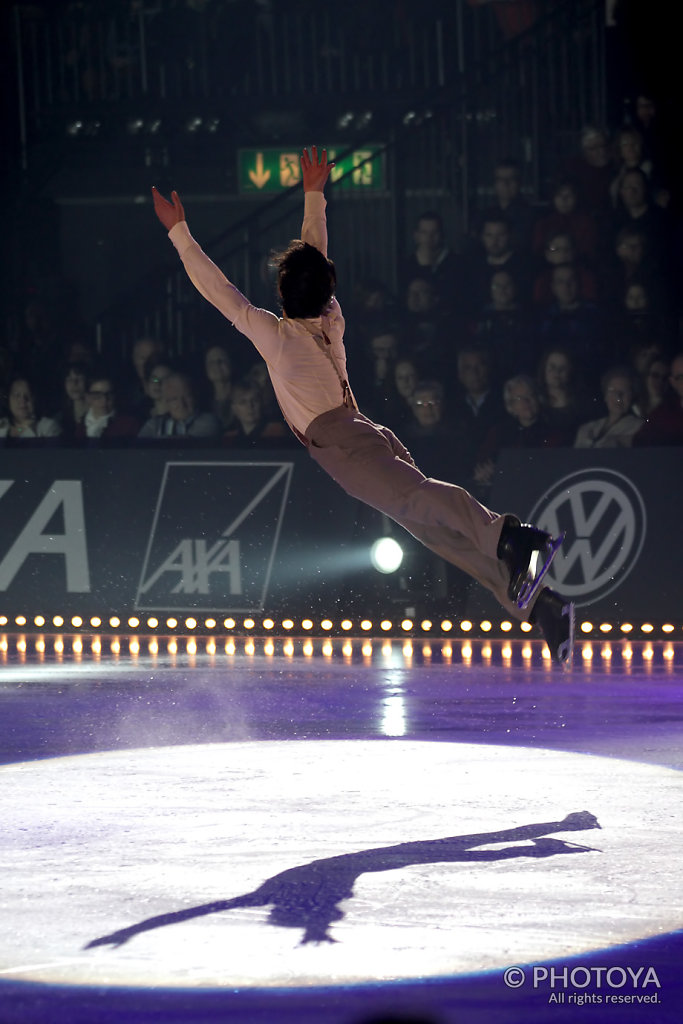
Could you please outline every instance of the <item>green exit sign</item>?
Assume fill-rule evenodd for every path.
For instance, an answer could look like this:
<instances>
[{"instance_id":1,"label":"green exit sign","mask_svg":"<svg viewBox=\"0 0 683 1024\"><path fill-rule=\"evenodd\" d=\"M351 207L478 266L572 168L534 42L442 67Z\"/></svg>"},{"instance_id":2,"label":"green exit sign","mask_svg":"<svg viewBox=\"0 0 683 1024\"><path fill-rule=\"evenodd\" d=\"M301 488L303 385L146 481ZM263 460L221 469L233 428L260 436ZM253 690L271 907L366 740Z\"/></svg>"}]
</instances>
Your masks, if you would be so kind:
<instances>
[{"instance_id":1,"label":"green exit sign","mask_svg":"<svg viewBox=\"0 0 683 1024\"><path fill-rule=\"evenodd\" d=\"M238 151L238 180L240 192L253 194L281 192L301 183L300 151L296 149L272 148L242 149ZM331 172L330 180L338 183L338 188L354 192L383 190L385 186L384 162L381 144L370 144L347 153L337 161ZM327 146L328 160L337 160L336 154L343 151L343 147Z\"/></svg>"}]
</instances>

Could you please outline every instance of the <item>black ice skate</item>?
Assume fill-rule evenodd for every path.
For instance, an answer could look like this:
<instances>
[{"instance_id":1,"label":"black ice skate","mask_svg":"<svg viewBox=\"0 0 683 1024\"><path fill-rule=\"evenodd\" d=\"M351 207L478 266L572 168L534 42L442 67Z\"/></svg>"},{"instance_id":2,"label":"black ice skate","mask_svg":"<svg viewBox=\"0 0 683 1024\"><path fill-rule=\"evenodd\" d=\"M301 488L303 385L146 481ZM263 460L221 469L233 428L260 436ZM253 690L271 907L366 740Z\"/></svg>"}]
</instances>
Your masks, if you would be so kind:
<instances>
[{"instance_id":1,"label":"black ice skate","mask_svg":"<svg viewBox=\"0 0 683 1024\"><path fill-rule=\"evenodd\" d=\"M530 616L530 621L541 629L550 651L551 657L554 662L568 666L572 659L574 640L574 623L575 617L574 604L565 600L558 594L549 588L544 587L539 595Z\"/></svg>"},{"instance_id":2,"label":"black ice skate","mask_svg":"<svg viewBox=\"0 0 683 1024\"><path fill-rule=\"evenodd\" d=\"M565 535L564 532L557 538L530 525L521 523L513 517L508 517L501 532L497 553L499 558L504 561L510 572L510 583L508 589L508 597L521 609L525 609L537 592Z\"/></svg>"}]
</instances>

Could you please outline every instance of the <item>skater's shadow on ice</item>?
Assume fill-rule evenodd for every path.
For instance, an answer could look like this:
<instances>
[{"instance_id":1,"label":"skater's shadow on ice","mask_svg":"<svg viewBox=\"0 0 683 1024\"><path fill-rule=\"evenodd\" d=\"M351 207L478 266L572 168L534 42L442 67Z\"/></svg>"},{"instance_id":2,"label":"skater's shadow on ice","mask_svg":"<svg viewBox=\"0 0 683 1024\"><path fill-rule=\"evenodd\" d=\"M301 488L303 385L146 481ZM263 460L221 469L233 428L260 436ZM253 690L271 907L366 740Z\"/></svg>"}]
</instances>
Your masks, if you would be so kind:
<instances>
[{"instance_id":1,"label":"skater's shadow on ice","mask_svg":"<svg viewBox=\"0 0 683 1024\"><path fill-rule=\"evenodd\" d=\"M140 933L235 908L272 906L268 920L271 925L303 929L302 943L334 941L329 932L330 925L344 917L339 904L352 897L355 880L364 873L387 871L420 864L468 862L491 862L522 857L536 858L575 853L594 852L592 848L559 839L547 838L552 833L600 828L594 814L584 811L569 814L561 821L532 824L494 832L409 842L316 860L278 873L250 893L149 918L131 926L93 940L85 948L108 945L120 946ZM477 850L472 848L499 843L530 841L531 845L510 846L500 850Z\"/></svg>"}]
</instances>

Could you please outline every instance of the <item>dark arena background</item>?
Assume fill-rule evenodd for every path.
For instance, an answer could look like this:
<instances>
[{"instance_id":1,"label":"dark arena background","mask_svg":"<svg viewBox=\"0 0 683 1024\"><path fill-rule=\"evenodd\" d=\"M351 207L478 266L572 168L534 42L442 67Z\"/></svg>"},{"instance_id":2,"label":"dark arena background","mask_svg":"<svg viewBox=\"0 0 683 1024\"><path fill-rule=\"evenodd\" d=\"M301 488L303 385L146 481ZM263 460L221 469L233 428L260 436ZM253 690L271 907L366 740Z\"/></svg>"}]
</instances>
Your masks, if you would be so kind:
<instances>
[{"instance_id":1,"label":"dark arena background","mask_svg":"<svg viewBox=\"0 0 683 1024\"><path fill-rule=\"evenodd\" d=\"M348 0L343 6L303 0L51 0L3 8L3 252L0 364L0 1024L545 1024L582 1021L678 1024L683 1018L683 873L683 559L680 96L672 5L611 0ZM536 627L507 618L490 595L383 516L342 493L286 430L256 350L192 288L152 210L151 186L180 192L194 237L254 304L277 309L271 252L299 235L303 209L299 152L316 143L337 161L325 196L351 382L362 409L397 432L426 473L467 487L486 505L565 536L548 581L577 607L573 663L558 667ZM164 380L181 373L186 411L174 414Z\"/></svg>"}]
</instances>

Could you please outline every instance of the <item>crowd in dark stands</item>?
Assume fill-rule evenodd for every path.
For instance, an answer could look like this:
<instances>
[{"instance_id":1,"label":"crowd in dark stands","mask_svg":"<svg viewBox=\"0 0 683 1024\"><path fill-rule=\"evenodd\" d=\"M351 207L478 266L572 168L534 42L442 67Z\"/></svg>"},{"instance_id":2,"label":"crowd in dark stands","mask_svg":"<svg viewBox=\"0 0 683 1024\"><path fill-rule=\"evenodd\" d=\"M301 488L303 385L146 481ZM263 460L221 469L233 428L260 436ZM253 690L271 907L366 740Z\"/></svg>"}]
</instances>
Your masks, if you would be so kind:
<instances>
[{"instance_id":1,"label":"crowd in dark stands","mask_svg":"<svg viewBox=\"0 0 683 1024\"><path fill-rule=\"evenodd\" d=\"M643 94L633 103L634 118L610 137L601 128L586 127L577 143L576 156L561 167L548 197L526 197L519 163L502 159L494 170L490 205L478 211L471 235L457 251L450 247L439 212L427 209L419 216L400 268L397 295L380 280L362 281L353 296L339 296L347 320L346 339L350 379L361 410L397 431L426 473L454 479L483 492L492 482L498 453L504 448L683 445L683 343L680 330L683 224L677 178L663 158L657 105ZM239 448L297 445L282 420L264 363L246 340L226 323L224 335L212 338L203 354L178 362L154 337L138 338L124 366L103 365L93 347L48 318L39 303L26 308L23 331L15 346L0 352L0 435L8 444L38 437L69 445L196 443Z\"/></svg>"},{"instance_id":2,"label":"crowd in dark stands","mask_svg":"<svg viewBox=\"0 0 683 1024\"><path fill-rule=\"evenodd\" d=\"M376 281L363 289L347 337L354 385L362 410L396 429L425 471L468 482L474 491L489 486L502 448L573 447L619 448L644 445L683 445L683 344L681 334L682 211L676 173L663 159L657 108L650 96L640 95L633 105L635 117L610 138L605 131L588 125L577 142L577 154L560 169L545 203L525 196L519 163L502 159L495 168L491 204L479 211L471 237L460 253L450 249L439 212L427 210L416 220L413 252L404 260L399 297L394 302Z\"/></svg>"}]
</instances>

